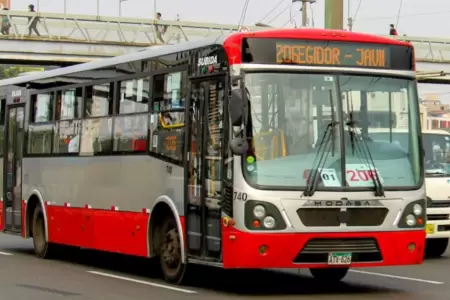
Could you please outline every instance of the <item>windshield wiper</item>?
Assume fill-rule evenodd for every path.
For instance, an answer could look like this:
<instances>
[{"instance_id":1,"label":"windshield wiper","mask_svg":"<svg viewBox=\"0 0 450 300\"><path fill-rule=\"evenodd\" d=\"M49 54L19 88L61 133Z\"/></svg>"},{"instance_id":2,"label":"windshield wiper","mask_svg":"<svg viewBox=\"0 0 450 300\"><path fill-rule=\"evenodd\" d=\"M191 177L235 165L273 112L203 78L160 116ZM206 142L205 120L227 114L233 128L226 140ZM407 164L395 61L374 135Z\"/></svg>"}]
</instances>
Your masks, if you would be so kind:
<instances>
[{"instance_id":1,"label":"windshield wiper","mask_svg":"<svg viewBox=\"0 0 450 300\"><path fill-rule=\"evenodd\" d=\"M319 145L318 151L314 160L312 170L309 171L307 186L303 194L305 196L310 197L314 194L318 184L321 177L321 171L326 161L331 150L332 154L332 158L335 154L335 137L334 128L338 123L335 117L333 101L333 93L331 89L329 92L329 99L331 111L331 122L328 124L321 141ZM327 155L324 157L325 153ZM320 159L317 161L318 157ZM327 146L330 144L330 147Z\"/></svg>"},{"instance_id":2,"label":"windshield wiper","mask_svg":"<svg viewBox=\"0 0 450 300\"><path fill-rule=\"evenodd\" d=\"M322 168L325 163L332 146L334 146L329 142L334 140L334 128L338 123L333 121L328 124L320 143L312 166L313 166L309 173L307 185L303 195L307 197L313 196L314 193L320 178L320 173Z\"/></svg>"},{"instance_id":3,"label":"windshield wiper","mask_svg":"<svg viewBox=\"0 0 450 300\"><path fill-rule=\"evenodd\" d=\"M370 150L364 137L356 131L356 121L353 120L353 110L350 114L350 120L345 124L349 127L350 141L352 148L352 154L356 153L355 152L355 148L357 148L357 152L359 150L361 156L366 162L372 174L371 178L373 182L375 189L375 196L380 197L384 197L384 189L379 176L373 159L371 155Z\"/></svg>"}]
</instances>

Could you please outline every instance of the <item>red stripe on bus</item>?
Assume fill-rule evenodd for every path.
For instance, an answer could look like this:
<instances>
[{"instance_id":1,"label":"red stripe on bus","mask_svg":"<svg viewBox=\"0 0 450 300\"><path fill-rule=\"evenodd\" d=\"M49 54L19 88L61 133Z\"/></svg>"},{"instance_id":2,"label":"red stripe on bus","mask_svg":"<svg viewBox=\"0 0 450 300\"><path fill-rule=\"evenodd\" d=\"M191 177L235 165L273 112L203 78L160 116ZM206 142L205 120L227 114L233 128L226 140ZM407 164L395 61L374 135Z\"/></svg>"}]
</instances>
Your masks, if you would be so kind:
<instances>
[{"instance_id":1,"label":"red stripe on bus","mask_svg":"<svg viewBox=\"0 0 450 300\"><path fill-rule=\"evenodd\" d=\"M47 214L49 241L55 243L69 245L102 251L115 252L128 255L147 257L148 227L150 214L144 214L141 212L128 212L109 210L88 209L76 207L48 206L46 210ZM184 217L180 217L180 221L184 232Z\"/></svg>"}]
</instances>

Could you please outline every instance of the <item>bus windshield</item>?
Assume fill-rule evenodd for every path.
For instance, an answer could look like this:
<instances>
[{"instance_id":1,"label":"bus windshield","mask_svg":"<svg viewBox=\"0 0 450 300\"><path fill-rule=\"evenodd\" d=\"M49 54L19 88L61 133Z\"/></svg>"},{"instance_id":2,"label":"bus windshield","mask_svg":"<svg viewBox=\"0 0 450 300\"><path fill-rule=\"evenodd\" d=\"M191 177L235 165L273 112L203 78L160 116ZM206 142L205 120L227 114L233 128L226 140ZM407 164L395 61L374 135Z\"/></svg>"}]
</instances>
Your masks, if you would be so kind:
<instances>
[{"instance_id":1,"label":"bus windshield","mask_svg":"<svg viewBox=\"0 0 450 300\"><path fill-rule=\"evenodd\" d=\"M414 81L410 79L374 76L350 75L282 73L246 73L245 78L246 87L250 101L249 125L251 129L252 144L250 154L244 159L243 168L246 180L257 188L304 189L309 181L311 170L321 170L320 179L316 190L324 190L332 188L361 189L373 189L376 183L373 174L375 169L384 188L415 187L421 182L422 174L420 161L418 103L416 88ZM371 140L370 134L373 128L383 128L391 131L399 127L405 132L408 150L394 143L389 143ZM320 157L321 163L317 163Z\"/></svg>"},{"instance_id":2,"label":"bus windshield","mask_svg":"<svg viewBox=\"0 0 450 300\"><path fill-rule=\"evenodd\" d=\"M423 138L423 145L425 152L424 164L425 170L425 176L429 177L450 176L450 134L445 132L439 133L425 133L422 134ZM371 137L375 140L395 143L399 145L407 151L409 151L408 134L407 132L388 132L385 131L381 132L377 132L371 133Z\"/></svg>"}]
</instances>

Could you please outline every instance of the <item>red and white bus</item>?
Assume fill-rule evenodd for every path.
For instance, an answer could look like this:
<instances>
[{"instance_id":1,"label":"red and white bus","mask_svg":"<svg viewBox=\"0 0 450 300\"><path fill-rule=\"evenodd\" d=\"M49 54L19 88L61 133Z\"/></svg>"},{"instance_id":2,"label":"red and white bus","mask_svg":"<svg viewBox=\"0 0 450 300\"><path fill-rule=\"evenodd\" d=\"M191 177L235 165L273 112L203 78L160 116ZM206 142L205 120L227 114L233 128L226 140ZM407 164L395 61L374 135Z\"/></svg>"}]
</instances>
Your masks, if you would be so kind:
<instances>
[{"instance_id":1,"label":"red and white bus","mask_svg":"<svg viewBox=\"0 0 450 300\"><path fill-rule=\"evenodd\" d=\"M136 53L0 81L2 94L3 196L0 211L0 230L33 239L36 256L46 259L66 245L159 259L165 280L181 283L189 264L204 264L226 268L308 268L317 279L341 280L350 268L420 264L423 259L426 213L423 160L413 48L410 44L366 34L316 29L281 29L257 32L245 32L141 51ZM388 112L393 105L402 109L401 124L407 134L408 153L395 144L371 141L368 135L370 109ZM396 127L390 122L383 122L385 127Z\"/></svg>"}]
</instances>

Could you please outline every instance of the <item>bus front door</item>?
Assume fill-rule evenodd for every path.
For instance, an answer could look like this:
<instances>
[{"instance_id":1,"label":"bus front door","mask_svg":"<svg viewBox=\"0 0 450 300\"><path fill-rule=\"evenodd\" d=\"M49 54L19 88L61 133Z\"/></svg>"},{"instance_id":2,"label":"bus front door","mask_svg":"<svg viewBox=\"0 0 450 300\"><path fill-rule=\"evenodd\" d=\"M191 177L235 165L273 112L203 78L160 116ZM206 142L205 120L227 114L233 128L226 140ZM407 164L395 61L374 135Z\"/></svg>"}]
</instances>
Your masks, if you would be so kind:
<instances>
[{"instance_id":1,"label":"bus front door","mask_svg":"<svg viewBox=\"0 0 450 300\"><path fill-rule=\"evenodd\" d=\"M24 144L24 138L25 134L24 129L24 125L25 109L23 105L12 105L7 107L5 136L6 146L4 154L3 190L5 231L13 233L21 233L22 225L22 160Z\"/></svg>"},{"instance_id":2,"label":"bus front door","mask_svg":"<svg viewBox=\"0 0 450 300\"><path fill-rule=\"evenodd\" d=\"M223 162L222 158L223 140L223 105L225 97L225 77L215 76L208 79L196 80L191 81L191 93L189 101L189 118L186 123L186 137L188 157L185 161L185 176L188 180L185 193L186 207L186 225L188 253L190 257L205 258L210 261L220 261L221 255L221 186Z\"/></svg>"}]
</instances>

